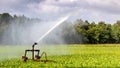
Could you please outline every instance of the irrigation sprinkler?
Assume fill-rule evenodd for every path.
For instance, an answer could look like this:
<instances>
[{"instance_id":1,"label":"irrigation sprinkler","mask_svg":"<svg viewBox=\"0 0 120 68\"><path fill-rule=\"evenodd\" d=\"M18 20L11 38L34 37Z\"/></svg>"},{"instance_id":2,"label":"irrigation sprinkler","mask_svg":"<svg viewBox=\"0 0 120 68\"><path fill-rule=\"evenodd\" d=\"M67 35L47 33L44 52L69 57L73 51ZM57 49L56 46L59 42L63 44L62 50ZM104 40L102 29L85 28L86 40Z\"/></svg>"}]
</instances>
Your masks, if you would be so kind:
<instances>
[{"instance_id":1,"label":"irrigation sprinkler","mask_svg":"<svg viewBox=\"0 0 120 68\"><path fill-rule=\"evenodd\" d=\"M69 15L65 17L58 21L58 23L57 23L50 29L41 37L37 40L37 42L36 42L32 45L32 49L28 50L30 49L26 50L25 49L25 53L23 57L22 55L23 62L24 60L26 62L28 59L27 55L26 57L27 53L28 52L32 52L32 60L34 61L45 62L49 62L47 61L52 62L56 62L52 60L47 60L47 56L46 52L42 52L41 56L39 56L39 54L40 50L34 49L35 45L39 44L38 43L36 43L40 41L45 37L53 30L58 26L61 24L71 16ZM45 58L45 60L40 60L44 54ZM35 52L37 52L37 55L35 55ZM36 59L35 60L35 58L36 58Z\"/></svg>"},{"instance_id":2,"label":"irrigation sprinkler","mask_svg":"<svg viewBox=\"0 0 120 68\"><path fill-rule=\"evenodd\" d=\"M26 62L28 60L27 53L28 52L32 52L32 60L34 61L43 62L47 62L47 56L46 52L42 52L41 56L39 55L40 51L41 50L35 49L34 50L35 45L37 45L36 41L32 46L32 49L29 49L25 50L25 52L24 56L22 56L23 61ZM45 56L45 60L40 60L41 57L42 59L43 54ZM37 52L37 55L35 55L35 52Z\"/></svg>"}]
</instances>

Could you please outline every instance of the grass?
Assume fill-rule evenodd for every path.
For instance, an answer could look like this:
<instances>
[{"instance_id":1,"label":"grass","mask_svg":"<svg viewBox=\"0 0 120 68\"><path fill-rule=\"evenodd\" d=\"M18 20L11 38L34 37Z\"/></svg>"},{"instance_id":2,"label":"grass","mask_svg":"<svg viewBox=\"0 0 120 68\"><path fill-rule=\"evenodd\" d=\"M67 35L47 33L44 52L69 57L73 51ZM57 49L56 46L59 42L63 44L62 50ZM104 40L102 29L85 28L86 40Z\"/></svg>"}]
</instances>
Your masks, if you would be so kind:
<instances>
[{"instance_id":1,"label":"grass","mask_svg":"<svg viewBox=\"0 0 120 68\"><path fill-rule=\"evenodd\" d=\"M34 62L31 60L26 61L28 62L23 62L21 58L21 57L24 53L24 50L27 49L31 49L31 46L0 46L0 67L3 68L38 68L42 67L47 68L66 68L73 67L71 68L76 67L86 67L90 68L90 67L94 68L95 67L100 68L98 67L102 68L117 67L119 68L120 66L120 44L98 44L90 45L92 44L82 45L73 44L71 45L57 45L41 46L37 46L36 48L41 50L41 52L45 51L47 53L48 57L49 60L53 60L57 62L49 62L45 63L41 62ZM27 56L29 56L30 59L31 53ZM41 58L44 59L44 58L45 57Z\"/></svg>"}]
</instances>

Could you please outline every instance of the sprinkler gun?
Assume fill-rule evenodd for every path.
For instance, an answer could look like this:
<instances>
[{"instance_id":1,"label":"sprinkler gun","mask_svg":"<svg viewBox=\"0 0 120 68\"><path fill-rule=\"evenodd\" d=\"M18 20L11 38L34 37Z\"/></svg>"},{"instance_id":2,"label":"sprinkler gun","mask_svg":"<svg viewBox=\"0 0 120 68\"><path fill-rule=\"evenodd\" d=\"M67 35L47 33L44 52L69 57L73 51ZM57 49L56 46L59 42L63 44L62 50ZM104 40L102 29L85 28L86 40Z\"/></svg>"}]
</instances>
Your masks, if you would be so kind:
<instances>
[{"instance_id":1,"label":"sprinkler gun","mask_svg":"<svg viewBox=\"0 0 120 68\"><path fill-rule=\"evenodd\" d=\"M32 46L32 50L34 50L35 45L39 44L35 42Z\"/></svg>"},{"instance_id":2,"label":"sprinkler gun","mask_svg":"<svg viewBox=\"0 0 120 68\"><path fill-rule=\"evenodd\" d=\"M31 46L33 47L39 43L37 43L36 42Z\"/></svg>"}]
</instances>

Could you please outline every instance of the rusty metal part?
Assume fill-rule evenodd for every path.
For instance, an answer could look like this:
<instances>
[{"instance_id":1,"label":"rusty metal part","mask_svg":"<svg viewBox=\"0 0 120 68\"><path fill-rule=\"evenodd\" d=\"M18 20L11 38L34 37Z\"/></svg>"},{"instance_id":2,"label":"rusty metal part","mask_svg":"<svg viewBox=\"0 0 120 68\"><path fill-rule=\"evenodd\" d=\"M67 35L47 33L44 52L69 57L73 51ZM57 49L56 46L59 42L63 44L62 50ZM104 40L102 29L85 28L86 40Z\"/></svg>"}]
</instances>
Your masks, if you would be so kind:
<instances>
[{"instance_id":1,"label":"rusty metal part","mask_svg":"<svg viewBox=\"0 0 120 68\"><path fill-rule=\"evenodd\" d=\"M32 52L32 60L36 61L45 62L47 61L47 55L44 51L41 55L40 57L39 54L40 50L34 49L35 45L37 45L36 41L32 46L32 49L28 50L30 49L26 50L25 49L25 53L23 57L22 55L23 62L24 60L26 63L27 59L28 61L27 52ZM40 60L40 58L44 55L45 56L45 60ZM33 55L35 54L36 51L37 53L37 55ZM35 58L36 58L36 59L35 60Z\"/></svg>"}]
</instances>

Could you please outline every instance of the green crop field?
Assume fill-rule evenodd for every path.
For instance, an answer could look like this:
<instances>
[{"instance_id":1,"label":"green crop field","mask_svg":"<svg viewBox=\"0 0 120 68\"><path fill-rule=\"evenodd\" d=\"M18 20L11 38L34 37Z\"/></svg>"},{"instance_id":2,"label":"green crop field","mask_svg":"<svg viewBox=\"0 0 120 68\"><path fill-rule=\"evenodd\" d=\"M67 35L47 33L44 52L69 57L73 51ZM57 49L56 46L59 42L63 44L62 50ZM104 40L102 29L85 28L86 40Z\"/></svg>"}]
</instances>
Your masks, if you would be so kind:
<instances>
[{"instance_id":1,"label":"green crop field","mask_svg":"<svg viewBox=\"0 0 120 68\"><path fill-rule=\"evenodd\" d=\"M98 44L90 45L90 44L85 45L81 44L83 45L72 44L74 45L70 44L72 45L56 45L40 46L41 45L36 46L36 48L41 50L41 52L45 51L47 53L48 59L49 60L53 60L54 62L50 61L52 62L45 62L47 63L41 62L37 62L30 60L26 61L28 62L23 62L23 60L21 58L22 55L24 55L24 50L27 49L31 49L31 46L0 46L0 67L3 68L42 68L40 67L47 68L67 68L72 67L70 68L81 67L86 67L90 68L90 67L94 68L95 67L100 68L98 67L105 68L117 67L119 68L120 66L120 44ZM29 53L28 56L28 58L31 58L31 53ZM44 59L44 57L40 58L43 59Z\"/></svg>"}]
</instances>

